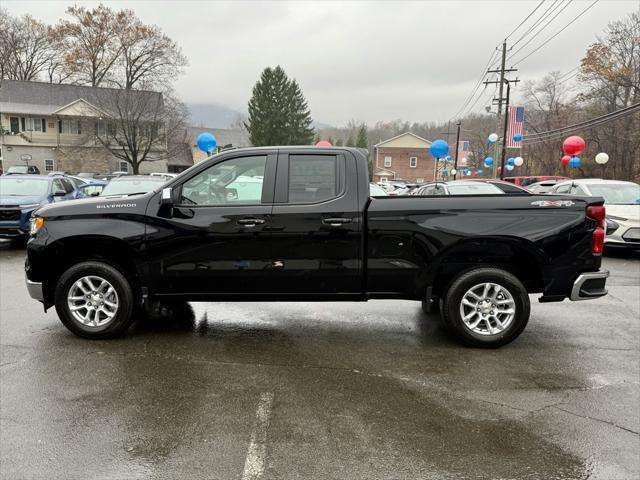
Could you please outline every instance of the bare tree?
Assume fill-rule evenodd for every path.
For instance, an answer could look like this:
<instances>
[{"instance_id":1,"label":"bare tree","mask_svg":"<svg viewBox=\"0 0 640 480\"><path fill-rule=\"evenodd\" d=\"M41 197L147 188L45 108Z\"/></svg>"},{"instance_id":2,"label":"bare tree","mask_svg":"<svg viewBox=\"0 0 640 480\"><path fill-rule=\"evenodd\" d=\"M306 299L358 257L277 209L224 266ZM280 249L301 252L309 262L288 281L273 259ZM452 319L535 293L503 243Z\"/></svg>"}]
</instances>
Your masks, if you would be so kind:
<instances>
[{"instance_id":1,"label":"bare tree","mask_svg":"<svg viewBox=\"0 0 640 480\"><path fill-rule=\"evenodd\" d=\"M154 25L145 25L129 10L125 10L118 13L118 40L120 49L119 68L117 83L123 88L130 89L138 87L150 88L169 83L180 73L182 68L187 65L187 60L176 43L162 32L160 28Z\"/></svg>"},{"instance_id":2,"label":"bare tree","mask_svg":"<svg viewBox=\"0 0 640 480\"><path fill-rule=\"evenodd\" d=\"M130 164L134 174L139 173L141 163L165 160L176 154L177 150L184 148L186 141L186 107L169 92L165 96L157 92L120 89L101 89L91 101L99 109L107 126L105 135L98 135L97 138L101 145L115 157Z\"/></svg>"},{"instance_id":3,"label":"bare tree","mask_svg":"<svg viewBox=\"0 0 640 480\"><path fill-rule=\"evenodd\" d=\"M109 8L101 4L92 10L76 5L67 9L67 13L73 17L73 21L65 20L61 21L58 27L64 42L65 51L64 58L66 63L72 71L76 72L78 81L95 87L104 83L109 77L120 56L122 49L119 42L117 33L124 16L123 12L115 13Z\"/></svg>"},{"instance_id":4,"label":"bare tree","mask_svg":"<svg viewBox=\"0 0 640 480\"><path fill-rule=\"evenodd\" d=\"M59 54L54 47L52 41L51 28L27 14L21 17L12 17L3 10L0 14L0 54L2 62L1 70L2 78L30 81L38 79L39 75L46 70L50 62Z\"/></svg>"}]
</instances>

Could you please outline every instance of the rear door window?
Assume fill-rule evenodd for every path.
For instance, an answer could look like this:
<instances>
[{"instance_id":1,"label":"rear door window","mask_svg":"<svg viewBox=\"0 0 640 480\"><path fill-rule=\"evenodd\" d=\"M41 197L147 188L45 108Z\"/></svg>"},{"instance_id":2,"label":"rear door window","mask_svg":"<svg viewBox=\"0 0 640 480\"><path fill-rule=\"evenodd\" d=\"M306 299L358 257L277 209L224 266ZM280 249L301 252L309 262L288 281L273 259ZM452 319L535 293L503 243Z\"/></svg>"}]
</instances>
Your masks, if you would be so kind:
<instances>
[{"instance_id":1,"label":"rear door window","mask_svg":"<svg viewBox=\"0 0 640 480\"><path fill-rule=\"evenodd\" d=\"M342 177L339 159L336 155L301 155L289 155L289 173L288 196L289 203L299 204L310 203L320 203L338 197L342 192Z\"/></svg>"}]
</instances>

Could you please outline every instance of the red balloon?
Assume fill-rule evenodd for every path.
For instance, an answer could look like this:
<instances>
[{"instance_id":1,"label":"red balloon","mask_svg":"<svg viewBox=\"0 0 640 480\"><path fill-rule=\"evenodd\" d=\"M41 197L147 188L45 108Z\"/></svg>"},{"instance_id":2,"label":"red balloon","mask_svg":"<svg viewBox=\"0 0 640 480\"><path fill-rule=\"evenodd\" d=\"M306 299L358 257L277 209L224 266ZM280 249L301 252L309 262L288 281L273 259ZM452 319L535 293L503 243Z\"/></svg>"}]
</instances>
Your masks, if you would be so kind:
<instances>
[{"instance_id":1,"label":"red balloon","mask_svg":"<svg viewBox=\"0 0 640 480\"><path fill-rule=\"evenodd\" d=\"M478 175L479 175L477 171L475 172L474 173L474 177L478 177Z\"/></svg>"},{"instance_id":2,"label":"red balloon","mask_svg":"<svg viewBox=\"0 0 640 480\"><path fill-rule=\"evenodd\" d=\"M499 165L497 169L498 173L501 173L502 171L502 167L500 166Z\"/></svg>"},{"instance_id":3,"label":"red balloon","mask_svg":"<svg viewBox=\"0 0 640 480\"><path fill-rule=\"evenodd\" d=\"M573 156L579 155L584 151L585 147L585 141L579 136L571 136L566 139L563 143L563 149L564 153Z\"/></svg>"},{"instance_id":4,"label":"red balloon","mask_svg":"<svg viewBox=\"0 0 640 480\"><path fill-rule=\"evenodd\" d=\"M563 166L565 166L569 165L570 159L571 161L571 156L567 155L566 155L562 157L561 162Z\"/></svg>"},{"instance_id":5,"label":"red balloon","mask_svg":"<svg viewBox=\"0 0 640 480\"><path fill-rule=\"evenodd\" d=\"M319 140L321 141L317 142L315 146L318 147L332 147L332 144L329 142L325 140Z\"/></svg>"}]
</instances>

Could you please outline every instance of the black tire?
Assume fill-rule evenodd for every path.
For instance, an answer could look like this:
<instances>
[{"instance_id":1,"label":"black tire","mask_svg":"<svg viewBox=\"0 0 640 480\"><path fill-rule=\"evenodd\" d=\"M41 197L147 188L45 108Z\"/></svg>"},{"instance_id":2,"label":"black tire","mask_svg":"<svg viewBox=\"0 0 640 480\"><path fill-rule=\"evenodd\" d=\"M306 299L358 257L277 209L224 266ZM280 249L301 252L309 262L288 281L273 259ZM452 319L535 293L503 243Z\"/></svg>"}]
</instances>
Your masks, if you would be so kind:
<instances>
[{"instance_id":1,"label":"black tire","mask_svg":"<svg viewBox=\"0 0 640 480\"><path fill-rule=\"evenodd\" d=\"M72 266L62 274L57 283L55 294L55 306L57 314L64 325L72 332L81 337L89 339L105 339L120 336L131 326L139 309L139 302L131 283L124 274L111 265L97 261L86 261ZM107 324L99 326L92 326L86 325L74 317L68 304L67 297L71 289L77 280L86 276L96 276L104 279L110 283L117 294L118 306L114 316Z\"/></svg>"},{"instance_id":2,"label":"black tire","mask_svg":"<svg viewBox=\"0 0 640 480\"><path fill-rule=\"evenodd\" d=\"M469 346L487 348L496 348L510 343L520 335L527 325L530 313L530 301L526 290L522 283L512 274L499 268L480 268L463 273L452 282L444 298L442 313L443 321L460 341ZM464 322L460 311L463 298L470 288L486 282L498 284L506 290L511 296L515 305L515 312L510 324L501 332L494 334L484 334L471 330Z\"/></svg>"}]
</instances>

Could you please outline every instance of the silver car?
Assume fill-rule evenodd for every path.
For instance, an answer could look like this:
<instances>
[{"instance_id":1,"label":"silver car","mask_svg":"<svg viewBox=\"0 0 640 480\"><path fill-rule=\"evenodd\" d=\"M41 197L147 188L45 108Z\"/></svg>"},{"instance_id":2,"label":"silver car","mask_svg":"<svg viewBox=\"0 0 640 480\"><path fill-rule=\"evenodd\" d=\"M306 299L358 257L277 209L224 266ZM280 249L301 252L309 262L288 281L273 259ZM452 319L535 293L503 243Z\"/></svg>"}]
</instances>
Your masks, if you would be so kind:
<instances>
[{"instance_id":1,"label":"silver car","mask_svg":"<svg viewBox=\"0 0 640 480\"><path fill-rule=\"evenodd\" d=\"M604 198L607 218L605 245L610 246L620 246L632 248L640 248L640 185L633 182L597 179L577 179L579 180L566 181L555 185L550 194L569 194L581 196L599 196Z\"/></svg>"}]
</instances>

